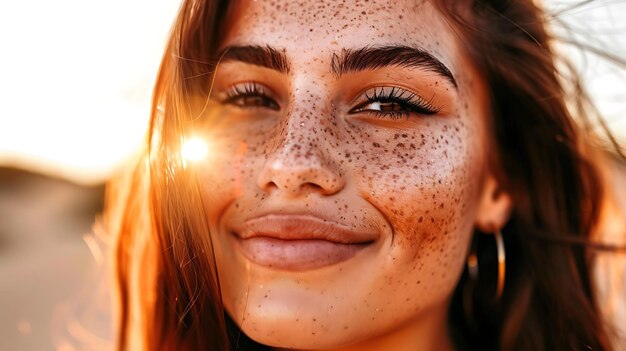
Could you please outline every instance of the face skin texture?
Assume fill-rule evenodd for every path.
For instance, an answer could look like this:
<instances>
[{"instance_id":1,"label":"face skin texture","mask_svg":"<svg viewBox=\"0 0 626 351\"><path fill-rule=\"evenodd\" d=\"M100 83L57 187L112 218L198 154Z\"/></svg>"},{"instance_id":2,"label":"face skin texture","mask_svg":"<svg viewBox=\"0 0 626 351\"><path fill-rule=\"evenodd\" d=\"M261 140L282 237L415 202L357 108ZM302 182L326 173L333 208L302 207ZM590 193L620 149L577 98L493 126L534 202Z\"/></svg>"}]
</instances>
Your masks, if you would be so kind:
<instances>
[{"instance_id":1,"label":"face skin texture","mask_svg":"<svg viewBox=\"0 0 626 351\"><path fill-rule=\"evenodd\" d=\"M225 55L217 70L208 107L197 121L195 133L210 142L211 156L196 166L203 185L224 303L229 314L253 340L279 348L365 350L452 349L446 320L449 301L464 267L473 227L502 226L509 206L502 198L493 196L498 186L489 173L488 154L487 102L484 84L467 61L452 29L428 2L369 1L355 3L307 1L240 1L232 9L220 48L248 46L271 47L287 59L282 71L246 62L242 55ZM294 269L260 264L242 253L234 234L247 221L267 215L293 214L311 216L358 233L368 233L371 242L349 259L320 267ZM346 56L346 50L399 46L422 50L446 65L454 79L431 66L384 65L339 73L330 68ZM398 96L417 100L428 113L397 101ZM391 108L399 111L382 115L379 110Z\"/></svg>"}]
</instances>

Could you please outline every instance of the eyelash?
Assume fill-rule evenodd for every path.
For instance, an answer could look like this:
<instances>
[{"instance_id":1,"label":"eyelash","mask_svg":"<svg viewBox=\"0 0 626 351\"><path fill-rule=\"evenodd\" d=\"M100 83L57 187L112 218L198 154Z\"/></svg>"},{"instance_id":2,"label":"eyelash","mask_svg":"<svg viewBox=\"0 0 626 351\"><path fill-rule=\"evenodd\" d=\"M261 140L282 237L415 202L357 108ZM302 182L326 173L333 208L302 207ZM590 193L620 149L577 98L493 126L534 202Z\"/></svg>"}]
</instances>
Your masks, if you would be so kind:
<instances>
[{"instance_id":1,"label":"eyelash","mask_svg":"<svg viewBox=\"0 0 626 351\"><path fill-rule=\"evenodd\" d=\"M256 82L248 82L235 85L228 90L225 94L226 96L222 102L226 104L230 104L242 108L266 108L274 110L279 110L279 106L274 100L263 85ZM255 100L246 102L247 97Z\"/></svg>"},{"instance_id":2,"label":"eyelash","mask_svg":"<svg viewBox=\"0 0 626 351\"><path fill-rule=\"evenodd\" d=\"M396 119L409 117L411 114L426 115L436 115L441 109L440 107L433 105L431 101L427 101L416 94L406 90L396 87L387 87L381 86L369 90L364 93L366 100L350 110L349 113L365 113L372 114L379 118L385 118ZM273 110L280 110L279 106L268 92L266 87L259 83L255 82L247 82L232 86L225 94L226 96L222 102L243 108L267 108ZM383 111L379 110L365 109L368 105L376 102L384 104L395 104L402 110ZM254 99L247 102L246 99Z\"/></svg>"},{"instance_id":3,"label":"eyelash","mask_svg":"<svg viewBox=\"0 0 626 351\"><path fill-rule=\"evenodd\" d=\"M412 114L425 115L436 115L441 109L440 107L433 105L432 101L427 101L416 94L406 90L396 87L376 87L364 93L366 100L358 105L349 112L356 113L365 112L379 117L395 119L404 118L408 117ZM399 111L384 111L367 109L363 108L375 102L382 103L390 103L398 105L403 110Z\"/></svg>"}]
</instances>

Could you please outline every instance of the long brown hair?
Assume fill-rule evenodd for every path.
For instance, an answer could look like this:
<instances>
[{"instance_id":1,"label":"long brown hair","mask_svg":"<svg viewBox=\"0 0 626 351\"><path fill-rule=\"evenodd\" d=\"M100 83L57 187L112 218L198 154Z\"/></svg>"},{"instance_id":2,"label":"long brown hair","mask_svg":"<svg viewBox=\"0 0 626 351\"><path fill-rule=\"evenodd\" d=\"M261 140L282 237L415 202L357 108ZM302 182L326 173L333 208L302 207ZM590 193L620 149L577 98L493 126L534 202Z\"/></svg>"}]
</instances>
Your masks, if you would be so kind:
<instances>
[{"instance_id":1,"label":"long brown hair","mask_svg":"<svg viewBox=\"0 0 626 351\"><path fill-rule=\"evenodd\" d=\"M514 207L511 219L504 229L507 257L507 286L501 300L493 302L494 283L480 280L474 285L473 316L463 314L463 288L469 278L464 274L456 290L450 311L450 324L459 342L469 349L492 350L552 350L575 349L611 350L610 341L596 302L590 275L592 256L586 248L599 215L602 197L601 179L587 152L588 139L581 136L581 128L574 121L574 110L566 102L565 81L577 88L574 99L579 107L590 106L576 75L557 70L559 57L553 49L553 38L548 31L544 12L532 1L499 1L437 2L437 6L458 33L465 50L488 84L491 104L491 118L500 182L513 199ZM190 168L177 157L182 138L188 132L194 112L188 103L192 96L208 96L217 43L228 9L227 1L190 0L183 2L163 58L154 93L150 128L144 151L133 169L110 187L109 230L116 233L115 257L119 300L118 349L226 350L263 347L246 339L229 319L223 308L208 224L204 215L205 206ZM481 270L494 265L492 249L478 243ZM578 118L585 118L585 109L575 110Z\"/></svg>"}]
</instances>

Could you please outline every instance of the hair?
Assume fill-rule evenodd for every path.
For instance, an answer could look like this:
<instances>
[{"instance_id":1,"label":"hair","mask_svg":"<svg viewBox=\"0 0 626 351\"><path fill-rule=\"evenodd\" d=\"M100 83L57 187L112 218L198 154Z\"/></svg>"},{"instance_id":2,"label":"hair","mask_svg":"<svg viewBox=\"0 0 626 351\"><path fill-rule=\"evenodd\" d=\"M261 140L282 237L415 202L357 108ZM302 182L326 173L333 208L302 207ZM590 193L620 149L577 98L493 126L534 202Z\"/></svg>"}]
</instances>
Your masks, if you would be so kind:
<instances>
[{"instance_id":1,"label":"hair","mask_svg":"<svg viewBox=\"0 0 626 351\"><path fill-rule=\"evenodd\" d=\"M589 140L581 134L591 106L578 77L553 49L555 38L548 32L546 15L535 1L494 1L436 2L437 7L457 33L468 56L487 83L491 107L490 120L497 176L503 189L511 195L514 206L509 223L503 228L507 255L507 285L501 300L494 301L494 283L481 278L473 284L473 316L465 317L462 291L470 279L465 271L453 296L449 319L456 340L472 350L551 350L574 349L611 350L611 342L596 300L590 272L593 256L587 248L600 213L603 192L601 178L590 158ZM118 349L230 350L236 348L263 349L260 345L246 339L224 311L205 209L207 205L199 194L199 186L188 166L176 156L182 139L190 129L194 113L189 100L195 96L208 96L218 42L228 10L228 1L189 0L183 2L163 57L154 92L150 125L145 147L133 169L109 188L109 230L115 234L115 256L119 305ZM476 239L481 268L488 271L496 265L492 248Z\"/></svg>"}]
</instances>

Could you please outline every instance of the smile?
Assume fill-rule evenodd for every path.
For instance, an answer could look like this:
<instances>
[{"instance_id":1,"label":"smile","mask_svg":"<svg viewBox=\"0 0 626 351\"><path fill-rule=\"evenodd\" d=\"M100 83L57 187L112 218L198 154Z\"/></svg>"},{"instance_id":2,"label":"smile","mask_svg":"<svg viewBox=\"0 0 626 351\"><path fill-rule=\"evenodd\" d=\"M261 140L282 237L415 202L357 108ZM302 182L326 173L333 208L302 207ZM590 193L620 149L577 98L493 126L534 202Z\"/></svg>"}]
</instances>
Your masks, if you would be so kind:
<instances>
[{"instance_id":1,"label":"smile","mask_svg":"<svg viewBox=\"0 0 626 351\"><path fill-rule=\"evenodd\" d=\"M348 260L360 252L371 246L377 237L377 233L357 231L341 224L310 215L297 215L271 214L245 221L233 234L243 255L251 261L263 266L278 269L294 271L310 270L332 265Z\"/></svg>"}]
</instances>

